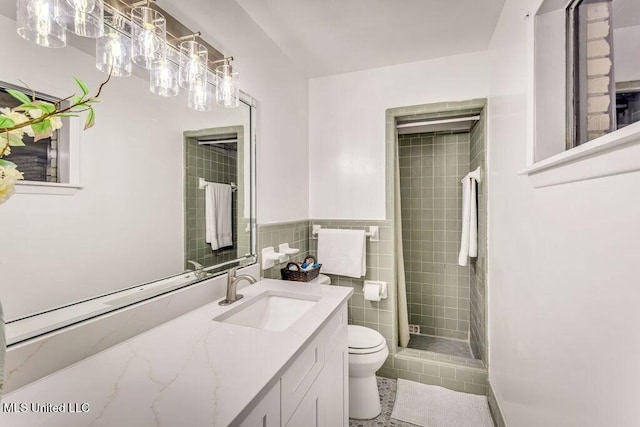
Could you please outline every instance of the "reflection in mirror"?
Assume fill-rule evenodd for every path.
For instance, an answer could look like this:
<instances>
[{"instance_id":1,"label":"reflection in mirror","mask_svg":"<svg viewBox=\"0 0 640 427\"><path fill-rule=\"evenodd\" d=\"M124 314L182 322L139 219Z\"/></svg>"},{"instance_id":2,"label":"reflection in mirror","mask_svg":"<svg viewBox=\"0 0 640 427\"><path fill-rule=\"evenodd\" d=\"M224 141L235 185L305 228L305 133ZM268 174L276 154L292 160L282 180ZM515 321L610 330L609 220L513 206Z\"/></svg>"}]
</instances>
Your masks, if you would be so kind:
<instances>
[{"instance_id":1,"label":"reflection in mirror","mask_svg":"<svg viewBox=\"0 0 640 427\"><path fill-rule=\"evenodd\" d=\"M250 202L245 196L247 195L245 183L249 182L248 165L249 140L243 126L229 126L185 132L185 268L196 263L206 268L222 264L227 265L231 261L251 255L250 246Z\"/></svg>"},{"instance_id":2,"label":"reflection in mirror","mask_svg":"<svg viewBox=\"0 0 640 427\"><path fill-rule=\"evenodd\" d=\"M197 282L204 277L188 260L201 263L208 276L238 264L252 262L255 254L255 222L254 157L255 107L251 98L245 94L238 108L228 109L214 105L210 112L196 112L188 109L185 92L174 98L160 98L149 92L148 74L137 71L129 78L113 78L105 88L96 109L96 125L82 132L82 124L72 119L62 129L60 137L68 143L66 152L57 159L69 178L55 182L24 182L16 186L17 194L0 206L0 220L3 225L3 243L0 252L0 296L8 322L7 337L9 344ZM24 87L23 81L36 91L51 98L64 98L75 90L74 76L81 78L94 90L106 77L95 68L94 43L90 43L86 54L81 40L71 40L65 49L44 49L22 40L15 32L15 21L4 16L6 3L0 4L0 35L5 55L20 61L5 61L0 69L0 81ZM193 198L195 210L204 208L204 190L198 189L198 177L215 182L236 183L232 246L205 250L192 245L186 231L191 226L199 232L205 225L196 211L193 221L187 219L190 209L184 207ZM184 132L207 130L216 135L217 129L233 129L237 132L235 180L219 177L214 169L190 179ZM207 158L196 160L196 170ZM223 166L219 173L232 173ZM196 239L206 239L201 232Z\"/></svg>"}]
</instances>

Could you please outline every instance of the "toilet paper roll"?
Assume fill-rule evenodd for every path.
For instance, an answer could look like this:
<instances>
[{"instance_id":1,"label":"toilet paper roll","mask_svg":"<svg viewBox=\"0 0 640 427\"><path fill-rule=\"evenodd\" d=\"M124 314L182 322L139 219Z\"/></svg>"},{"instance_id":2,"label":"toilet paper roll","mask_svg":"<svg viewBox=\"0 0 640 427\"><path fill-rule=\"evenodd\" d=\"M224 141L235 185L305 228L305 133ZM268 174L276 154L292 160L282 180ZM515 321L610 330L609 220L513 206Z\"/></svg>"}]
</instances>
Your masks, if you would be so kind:
<instances>
[{"instance_id":1,"label":"toilet paper roll","mask_svg":"<svg viewBox=\"0 0 640 427\"><path fill-rule=\"evenodd\" d=\"M364 287L364 298L365 300L374 301L380 301L381 299L381 288L379 284L366 284Z\"/></svg>"}]
</instances>

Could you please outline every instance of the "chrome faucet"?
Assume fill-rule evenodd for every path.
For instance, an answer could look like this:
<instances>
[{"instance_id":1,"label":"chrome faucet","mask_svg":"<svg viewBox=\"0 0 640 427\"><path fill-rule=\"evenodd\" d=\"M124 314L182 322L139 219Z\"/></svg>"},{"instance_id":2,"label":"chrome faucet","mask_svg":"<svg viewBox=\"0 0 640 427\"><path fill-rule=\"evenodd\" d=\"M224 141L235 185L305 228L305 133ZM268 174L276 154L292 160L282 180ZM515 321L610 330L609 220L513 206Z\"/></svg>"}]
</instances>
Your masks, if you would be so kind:
<instances>
[{"instance_id":1,"label":"chrome faucet","mask_svg":"<svg viewBox=\"0 0 640 427\"><path fill-rule=\"evenodd\" d=\"M244 296L240 294L236 294L236 289L239 282L246 279L249 283L254 284L256 283L256 279L249 275L236 275L237 267L234 268L231 268L228 272L226 299L219 302L219 305L224 306L229 305L235 302Z\"/></svg>"},{"instance_id":2,"label":"chrome faucet","mask_svg":"<svg viewBox=\"0 0 640 427\"><path fill-rule=\"evenodd\" d=\"M197 262L189 260L188 263L192 264L194 267L194 274L196 278L197 279L201 279L207 277L207 272L204 271L204 266Z\"/></svg>"}]
</instances>

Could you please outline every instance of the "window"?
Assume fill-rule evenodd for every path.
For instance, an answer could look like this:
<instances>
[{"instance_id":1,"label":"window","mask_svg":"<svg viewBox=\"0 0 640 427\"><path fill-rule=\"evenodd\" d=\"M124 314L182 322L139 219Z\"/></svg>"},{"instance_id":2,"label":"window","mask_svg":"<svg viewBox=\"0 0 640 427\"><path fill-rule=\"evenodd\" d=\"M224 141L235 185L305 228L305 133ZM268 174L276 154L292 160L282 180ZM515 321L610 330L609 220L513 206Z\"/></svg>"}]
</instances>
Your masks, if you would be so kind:
<instances>
[{"instance_id":1,"label":"window","mask_svg":"<svg viewBox=\"0 0 640 427\"><path fill-rule=\"evenodd\" d=\"M580 145L631 124L640 120L640 25L640 0L575 0L568 6L566 15L568 32L567 47L567 149Z\"/></svg>"},{"instance_id":2,"label":"window","mask_svg":"<svg viewBox=\"0 0 640 427\"><path fill-rule=\"evenodd\" d=\"M536 13L531 30L530 48L534 58L529 67L533 77L529 107L533 115L530 137L527 142L527 165L520 173L529 177L536 188L640 171L640 0L543 0Z\"/></svg>"},{"instance_id":3,"label":"window","mask_svg":"<svg viewBox=\"0 0 640 427\"><path fill-rule=\"evenodd\" d=\"M58 164L58 152L60 145L59 139L63 134L57 130L50 138L44 139L34 143L33 138L26 135L22 138L26 146L19 147L15 146L11 148L11 153L6 158L16 164L18 168L24 175L24 181L55 183L61 182ZM28 89L21 88L2 83L0 87L0 108L13 108L21 104L6 92L6 89L16 89L26 93L30 93ZM50 102L57 102L57 99L42 95L36 93L36 98Z\"/></svg>"}]
</instances>

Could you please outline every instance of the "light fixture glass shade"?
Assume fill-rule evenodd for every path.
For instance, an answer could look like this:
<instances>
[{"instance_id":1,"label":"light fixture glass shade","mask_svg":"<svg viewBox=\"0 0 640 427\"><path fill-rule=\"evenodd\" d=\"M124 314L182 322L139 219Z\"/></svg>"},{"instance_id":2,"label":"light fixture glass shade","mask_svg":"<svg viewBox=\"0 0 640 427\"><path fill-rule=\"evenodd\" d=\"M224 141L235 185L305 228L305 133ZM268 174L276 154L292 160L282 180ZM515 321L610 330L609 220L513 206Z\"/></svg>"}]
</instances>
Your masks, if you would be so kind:
<instances>
[{"instance_id":1,"label":"light fixture glass shade","mask_svg":"<svg viewBox=\"0 0 640 427\"><path fill-rule=\"evenodd\" d=\"M213 94L212 85L206 83L202 84L192 84L189 90L188 107L196 111L209 111L212 109L213 99Z\"/></svg>"},{"instance_id":2,"label":"light fixture glass shade","mask_svg":"<svg viewBox=\"0 0 640 427\"><path fill-rule=\"evenodd\" d=\"M41 46L58 48L66 46L66 35L64 27L58 23L55 19L59 12L58 3L59 0L17 0L17 33L26 40L33 42Z\"/></svg>"},{"instance_id":3,"label":"light fixture glass shade","mask_svg":"<svg viewBox=\"0 0 640 427\"><path fill-rule=\"evenodd\" d=\"M238 72L233 72L232 65L226 63L216 68L216 103L220 106L227 108L235 108L239 106Z\"/></svg>"},{"instance_id":4,"label":"light fixture glass shade","mask_svg":"<svg viewBox=\"0 0 640 427\"><path fill-rule=\"evenodd\" d=\"M206 47L194 40L182 41L179 46L180 56L179 83L181 87L189 89L193 85L206 86L207 78L208 51Z\"/></svg>"},{"instance_id":5,"label":"light fixture glass shade","mask_svg":"<svg viewBox=\"0 0 640 427\"><path fill-rule=\"evenodd\" d=\"M156 63L150 71L150 88L151 92L164 97L170 97L177 96L179 92L178 75L178 66L172 62L164 59Z\"/></svg>"},{"instance_id":6,"label":"light fixture glass shade","mask_svg":"<svg viewBox=\"0 0 640 427\"><path fill-rule=\"evenodd\" d=\"M104 7L103 0L58 0L59 6L59 12L56 18L57 22L67 30L77 35L84 37L96 38L102 36L104 31Z\"/></svg>"},{"instance_id":7,"label":"light fixture glass shade","mask_svg":"<svg viewBox=\"0 0 640 427\"><path fill-rule=\"evenodd\" d=\"M155 63L163 61L165 57L166 43L166 20L160 12L145 6L135 7L131 10L131 50L132 60L134 63L147 69L151 69Z\"/></svg>"},{"instance_id":8,"label":"light fixture glass shade","mask_svg":"<svg viewBox=\"0 0 640 427\"><path fill-rule=\"evenodd\" d=\"M104 35L96 39L96 66L98 70L107 73L111 73L112 76L121 77L127 77L131 75L132 70L131 51L130 52L131 44L128 38L123 34L117 30L110 28L106 28Z\"/></svg>"}]
</instances>

